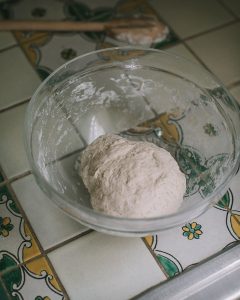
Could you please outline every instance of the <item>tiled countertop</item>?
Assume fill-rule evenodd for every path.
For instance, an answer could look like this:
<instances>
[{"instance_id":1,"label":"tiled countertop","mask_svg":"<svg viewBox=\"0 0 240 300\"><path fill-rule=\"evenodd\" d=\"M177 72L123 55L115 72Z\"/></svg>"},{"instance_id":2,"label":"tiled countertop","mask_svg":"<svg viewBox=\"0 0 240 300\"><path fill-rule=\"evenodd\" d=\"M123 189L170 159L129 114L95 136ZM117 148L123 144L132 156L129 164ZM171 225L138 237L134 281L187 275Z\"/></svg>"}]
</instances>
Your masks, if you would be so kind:
<instances>
[{"instance_id":1,"label":"tiled countertop","mask_svg":"<svg viewBox=\"0 0 240 300\"><path fill-rule=\"evenodd\" d=\"M100 38L96 34L60 33L44 33L0 32L0 233L0 299L46 300L51 299L128 299L159 283L177 275L186 269L240 239L240 189L239 185L240 173L234 178L228 191L218 204L203 215L182 226L143 239L114 237L92 231L66 216L49 201L36 184L28 164L23 144L23 125L25 112L31 95L43 79L57 67L73 57L95 49L118 44L118 42L105 35ZM171 27L171 33L168 40L155 47L181 55L201 64L219 77L240 103L240 0L214 0L210 1L174 0L142 0L117 1L103 0L99 2L95 0L69 1L45 1L23 0L14 2L8 1L0 2L1 18L32 19L76 19L74 7L78 10L77 17L89 20L97 16L109 18L125 4L126 12L134 9L150 11L157 15Z\"/></svg>"}]
</instances>

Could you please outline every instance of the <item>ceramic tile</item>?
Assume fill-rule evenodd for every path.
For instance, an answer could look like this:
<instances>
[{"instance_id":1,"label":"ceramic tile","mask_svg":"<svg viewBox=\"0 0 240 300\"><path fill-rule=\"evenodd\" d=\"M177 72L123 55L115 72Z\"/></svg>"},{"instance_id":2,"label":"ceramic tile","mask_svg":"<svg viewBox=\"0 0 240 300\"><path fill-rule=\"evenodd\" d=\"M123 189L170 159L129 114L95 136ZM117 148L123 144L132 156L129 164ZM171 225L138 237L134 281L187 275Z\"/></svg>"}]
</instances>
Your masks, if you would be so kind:
<instances>
[{"instance_id":1,"label":"ceramic tile","mask_svg":"<svg viewBox=\"0 0 240 300\"><path fill-rule=\"evenodd\" d=\"M95 49L94 43L83 38L78 34L70 33L63 34L45 35L38 39L31 42L25 43L22 46L23 49L31 62L33 63L42 79L46 77L54 70L61 65L65 63L69 60L84 53L89 52Z\"/></svg>"},{"instance_id":2,"label":"ceramic tile","mask_svg":"<svg viewBox=\"0 0 240 300\"><path fill-rule=\"evenodd\" d=\"M15 47L4 52L0 53L0 62L2 81L1 79L0 98L0 109L4 108L22 101L30 98L33 92L41 82L38 76L34 71L19 47Z\"/></svg>"},{"instance_id":3,"label":"ceramic tile","mask_svg":"<svg viewBox=\"0 0 240 300\"><path fill-rule=\"evenodd\" d=\"M11 265L11 270L3 272L1 275L1 280L4 285L10 299L30 299L41 300L45 299L58 300L63 300L63 293L61 290L59 283L55 277L51 267L46 259L43 257L32 261L22 266L18 266L14 256L11 256L7 254L3 254L2 258L2 262ZM1 286L0 289L1 292Z\"/></svg>"},{"instance_id":4,"label":"ceramic tile","mask_svg":"<svg viewBox=\"0 0 240 300\"><path fill-rule=\"evenodd\" d=\"M166 50L166 51L180 56L188 59L194 62L199 64L199 62L195 56L182 44L181 44L174 46L167 49Z\"/></svg>"},{"instance_id":5,"label":"ceramic tile","mask_svg":"<svg viewBox=\"0 0 240 300\"><path fill-rule=\"evenodd\" d=\"M234 209L234 207L228 215L227 218L227 222L229 230L234 239L239 242L240 238L240 211L239 198L238 199L238 200L234 202L237 202L237 209ZM237 196L239 197L239 195ZM236 204L235 205L236 207Z\"/></svg>"},{"instance_id":6,"label":"ceramic tile","mask_svg":"<svg viewBox=\"0 0 240 300\"><path fill-rule=\"evenodd\" d=\"M126 45L129 43L120 41L108 33L67 33L63 34L48 34L33 40L29 36L29 42L27 36L25 39L18 34L16 35L21 44L23 49L30 60L36 67L41 77L44 78L51 73L51 71L64 63L68 60L85 53L97 49L121 45ZM139 5L133 0L127 2L123 1L119 2L113 9L113 2L108 2L108 6L104 7L102 3L97 8L95 2L90 4L89 1L72 3L73 2L66 3L64 7L64 12L67 19L76 19L79 21L88 21L97 20L106 21L123 13L129 15L140 11ZM176 37L173 32L170 32L162 42L153 44L150 46L157 48L161 47L166 44L176 41ZM153 14L156 18L156 13L146 1L142 1L140 5L143 12Z\"/></svg>"},{"instance_id":7,"label":"ceramic tile","mask_svg":"<svg viewBox=\"0 0 240 300\"><path fill-rule=\"evenodd\" d=\"M169 277L172 277L178 274L188 267L197 263L221 250L231 242L235 241L227 224L227 215L230 219L230 214L224 210L212 208L201 216L193 220L184 226L165 231L147 239L155 253L157 258L162 265Z\"/></svg>"},{"instance_id":8,"label":"ceramic tile","mask_svg":"<svg viewBox=\"0 0 240 300\"><path fill-rule=\"evenodd\" d=\"M61 20L65 18L63 10L64 2L65 1L61 1L53 0L49 2L48 0L39 0L35 1L29 0L23 0L21 1L17 1L9 5L8 7L11 18L21 20Z\"/></svg>"},{"instance_id":9,"label":"ceramic tile","mask_svg":"<svg viewBox=\"0 0 240 300\"><path fill-rule=\"evenodd\" d=\"M50 201L40 189L36 183L33 176L31 175L21 179L17 181L12 184L14 190L24 210L27 215L32 226L37 235L40 242L44 249L47 249L76 235L87 230L87 228L83 226L69 217Z\"/></svg>"},{"instance_id":10,"label":"ceramic tile","mask_svg":"<svg viewBox=\"0 0 240 300\"><path fill-rule=\"evenodd\" d=\"M84 299L128 299L150 287L164 280L165 277L154 259L141 239L135 238L126 238L114 237L94 232L87 235L50 253L49 257L58 275L71 299L78 299L79 295Z\"/></svg>"},{"instance_id":11,"label":"ceramic tile","mask_svg":"<svg viewBox=\"0 0 240 300\"><path fill-rule=\"evenodd\" d=\"M40 1L25 0L9 3L8 8L9 13L12 18L20 20L25 20L23 19L32 20L65 20L64 11L64 1L60 1L54 0L50 2L46 0ZM34 31L25 32L15 31L14 34L19 43L23 43L47 35L47 33L43 32L32 32Z\"/></svg>"},{"instance_id":12,"label":"ceramic tile","mask_svg":"<svg viewBox=\"0 0 240 300\"><path fill-rule=\"evenodd\" d=\"M236 210L240 212L240 187L239 183L240 177L240 172L238 168L238 172L237 174L232 180L230 185L230 189L232 196L232 198L231 207L228 207L232 210Z\"/></svg>"},{"instance_id":13,"label":"ceramic tile","mask_svg":"<svg viewBox=\"0 0 240 300\"><path fill-rule=\"evenodd\" d=\"M0 50L2 50L8 47L12 46L16 44L16 41L13 36L11 32L0 32L0 42L1 40L0 46Z\"/></svg>"},{"instance_id":14,"label":"ceramic tile","mask_svg":"<svg viewBox=\"0 0 240 300\"><path fill-rule=\"evenodd\" d=\"M105 1L99 5L99 2L94 0L90 2L86 0L80 0L82 1L72 2L66 3L65 8L65 13L67 18L76 19L80 21L92 21L96 20L107 21L112 19L133 16L146 15L151 16L154 18L160 19L155 9L150 5L149 1L143 0L138 1L134 0L110 1ZM85 33L84 36L93 41L97 44L97 48L104 48L114 46L121 46L126 45L130 43L142 43L138 40L134 42L126 39L119 39L116 34L112 32L102 33L92 33ZM145 44L145 46L159 48L167 44L175 42L177 38L175 34L171 29L161 41L149 43Z\"/></svg>"},{"instance_id":15,"label":"ceramic tile","mask_svg":"<svg viewBox=\"0 0 240 300\"><path fill-rule=\"evenodd\" d=\"M30 169L27 159L24 147L23 140L23 136L24 120L27 103L22 105L8 111L4 112L0 114L0 125L1 129L0 134L0 138L1 142L0 147L0 163L8 178L22 173Z\"/></svg>"},{"instance_id":16,"label":"ceramic tile","mask_svg":"<svg viewBox=\"0 0 240 300\"><path fill-rule=\"evenodd\" d=\"M238 23L222 29L206 34L205 35L191 40L187 42L188 44L194 51L203 61L213 73L217 76L227 85L234 82L238 81L240 78L239 52L240 50L240 41L238 38L240 30L240 24Z\"/></svg>"},{"instance_id":17,"label":"ceramic tile","mask_svg":"<svg viewBox=\"0 0 240 300\"><path fill-rule=\"evenodd\" d=\"M208 1L208 0L199 1L183 0L185 1L172 0L168 1L160 0L151 0L150 3L155 9L158 13L160 17L164 18L165 22L174 29L176 33L182 38L185 38L197 34L226 23L234 19L220 4L219 4L217 0Z\"/></svg>"},{"instance_id":18,"label":"ceramic tile","mask_svg":"<svg viewBox=\"0 0 240 300\"><path fill-rule=\"evenodd\" d=\"M8 257L14 257L16 264L22 263L27 261L32 258L40 254L40 251L38 245L34 236L25 220L21 214L13 195L6 185L5 186L0 187L0 255L0 260L1 272L11 267L13 265L8 264L8 260L3 258L5 254Z\"/></svg>"},{"instance_id":19,"label":"ceramic tile","mask_svg":"<svg viewBox=\"0 0 240 300\"><path fill-rule=\"evenodd\" d=\"M240 2L237 0L219 0L222 2L230 9L231 9L231 10L235 15L240 16Z\"/></svg>"},{"instance_id":20,"label":"ceramic tile","mask_svg":"<svg viewBox=\"0 0 240 300\"><path fill-rule=\"evenodd\" d=\"M240 105L240 85L238 85L230 89L230 92L235 98L239 103Z\"/></svg>"}]
</instances>

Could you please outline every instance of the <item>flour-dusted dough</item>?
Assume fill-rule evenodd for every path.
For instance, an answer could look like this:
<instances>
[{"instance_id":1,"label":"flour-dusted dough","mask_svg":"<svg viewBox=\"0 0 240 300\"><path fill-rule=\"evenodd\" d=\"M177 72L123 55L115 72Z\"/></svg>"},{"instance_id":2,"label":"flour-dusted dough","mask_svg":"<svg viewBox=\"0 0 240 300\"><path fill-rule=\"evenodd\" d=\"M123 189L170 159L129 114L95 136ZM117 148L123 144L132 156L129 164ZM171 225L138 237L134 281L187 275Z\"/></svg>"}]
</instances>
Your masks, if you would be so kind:
<instances>
[{"instance_id":1,"label":"flour-dusted dough","mask_svg":"<svg viewBox=\"0 0 240 300\"><path fill-rule=\"evenodd\" d=\"M170 214L176 212L181 205L186 188L186 180L184 174L180 171L177 163L169 152L149 142L140 142L130 141L114 134L106 134L98 138L86 148L81 157L81 161L78 171L91 196L91 203L94 209L103 213L115 216L139 218L160 216Z\"/></svg>"}]
</instances>

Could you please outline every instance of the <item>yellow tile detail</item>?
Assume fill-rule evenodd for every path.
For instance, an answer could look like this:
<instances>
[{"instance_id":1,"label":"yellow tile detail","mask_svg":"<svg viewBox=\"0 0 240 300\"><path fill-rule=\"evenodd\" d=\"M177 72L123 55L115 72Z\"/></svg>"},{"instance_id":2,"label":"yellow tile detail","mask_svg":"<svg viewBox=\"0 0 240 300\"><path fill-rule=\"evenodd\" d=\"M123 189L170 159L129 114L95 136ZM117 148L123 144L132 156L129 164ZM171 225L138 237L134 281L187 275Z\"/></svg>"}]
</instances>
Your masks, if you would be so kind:
<instances>
[{"instance_id":1,"label":"yellow tile detail","mask_svg":"<svg viewBox=\"0 0 240 300\"><path fill-rule=\"evenodd\" d=\"M231 215L231 221L232 229L239 239L240 237L240 215L233 214L235 215Z\"/></svg>"},{"instance_id":2,"label":"yellow tile detail","mask_svg":"<svg viewBox=\"0 0 240 300\"><path fill-rule=\"evenodd\" d=\"M170 114L165 113L158 116L158 117L151 120L146 121L140 124L139 125L139 126L155 128L162 128L163 130L163 137L168 141L173 141L178 142L180 141L180 137L179 132L177 127L174 123L170 123L170 117L172 116L176 117L174 116L176 115Z\"/></svg>"},{"instance_id":3,"label":"yellow tile detail","mask_svg":"<svg viewBox=\"0 0 240 300\"><path fill-rule=\"evenodd\" d=\"M145 237L145 240L149 245L151 247L153 243L153 236L152 236L148 235L150 236Z\"/></svg>"},{"instance_id":4,"label":"yellow tile detail","mask_svg":"<svg viewBox=\"0 0 240 300\"><path fill-rule=\"evenodd\" d=\"M31 238L31 242L32 246L30 248L24 247L23 250L23 262L25 262L29 260L29 259L41 254L40 250L36 242L36 241L31 232L30 229L26 223L25 222L24 227L25 234Z\"/></svg>"},{"instance_id":5,"label":"yellow tile detail","mask_svg":"<svg viewBox=\"0 0 240 300\"><path fill-rule=\"evenodd\" d=\"M38 38L42 38L42 37L47 35L47 33L43 32L26 32L17 31L13 32L13 33L16 39L20 44L26 42L31 42L29 41L34 40Z\"/></svg>"},{"instance_id":6,"label":"yellow tile detail","mask_svg":"<svg viewBox=\"0 0 240 300\"><path fill-rule=\"evenodd\" d=\"M26 55L32 64L35 65L37 61L37 53L34 49L34 48L43 46L51 37L51 35L50 34L46 34L40 37L36 40L27 42L21 44L21 46Z\"/></svg>"},{"instance_id":7,"label":"yellow tile detail","mask_svg":"<svg viewBox=\"0 0 240 300\"><path fill-rule=\"evenodd\" d=\"M47 258L42 257L41 258L34 260L30 262L25 265L27 268L32 274L32 276L37 275L37 277L40 276L42 271L47 271L45 272L53 278L50 280L51 285L57 290L61 292L60 286L59 285L56 279L53 274L51 267L48 263L46 259Z\"/></svg>"}]
</instances>

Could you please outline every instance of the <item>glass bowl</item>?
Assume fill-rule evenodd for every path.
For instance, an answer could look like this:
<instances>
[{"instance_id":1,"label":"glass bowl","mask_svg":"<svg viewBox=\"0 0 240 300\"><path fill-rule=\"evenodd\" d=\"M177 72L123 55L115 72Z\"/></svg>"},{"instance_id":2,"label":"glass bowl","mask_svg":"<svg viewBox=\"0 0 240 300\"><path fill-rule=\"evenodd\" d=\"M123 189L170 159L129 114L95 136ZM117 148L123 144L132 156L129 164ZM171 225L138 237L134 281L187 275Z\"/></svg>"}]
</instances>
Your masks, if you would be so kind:
<instances>
[{"instance_id":1,"label":"glass bowl","mask_svg":"<svg viewBox=\"0 0 240 300\"><path fill-rule=\"evenodd\" d=\"M215 204L224 194L239 165L240 146L239 129L239 108L236 102L219 81L201 66L182 58L159 50L127 47L95 51L78 57L63 65L50 75L39 87L33 96L28 107L25 125L26 148L32 170L38 184L51 200L66 213L83 224L96 230L116 235L133 236L144 236L185 223L204 212L207 208ZM145 140L165 148L174 156L187 180L187 188L182 206L177 213L161 217L139 219L114 217L100 213L92 209L89 195L76 171L81 151L98 136L111 131L133 140Z\"/></svg>"}]
</instances>

